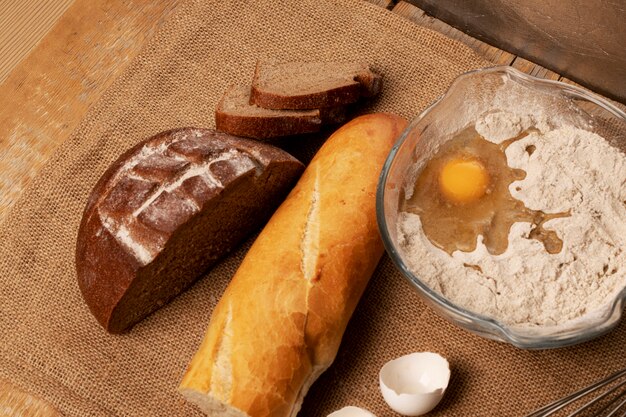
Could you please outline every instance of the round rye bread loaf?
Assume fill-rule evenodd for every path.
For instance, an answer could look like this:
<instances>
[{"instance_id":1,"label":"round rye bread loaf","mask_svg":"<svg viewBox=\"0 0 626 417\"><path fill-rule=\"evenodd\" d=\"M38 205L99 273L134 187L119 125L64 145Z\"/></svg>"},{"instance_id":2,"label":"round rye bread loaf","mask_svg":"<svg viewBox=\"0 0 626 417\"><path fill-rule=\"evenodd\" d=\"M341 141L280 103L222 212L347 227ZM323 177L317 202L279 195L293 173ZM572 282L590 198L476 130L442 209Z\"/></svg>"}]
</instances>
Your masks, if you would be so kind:
<instances>
[{"instance_id":1,"label":"round rye bread loaf","mask_svg":"<svg viewBox=\"0 0 626 417\"><path fill-rule=\"evenodd\" d=\"M88 200L78 232L76 252L76 268L79 286L85 301L98 322L110 333L122 333L172 299L200 277L204 271L229 252L252 232L262 225L282 200L304 169L303 164L287 153L270 145L206 129L185 128L161 133L131 148L109 167L96 184Z\"/></svg>"}]
</instances>

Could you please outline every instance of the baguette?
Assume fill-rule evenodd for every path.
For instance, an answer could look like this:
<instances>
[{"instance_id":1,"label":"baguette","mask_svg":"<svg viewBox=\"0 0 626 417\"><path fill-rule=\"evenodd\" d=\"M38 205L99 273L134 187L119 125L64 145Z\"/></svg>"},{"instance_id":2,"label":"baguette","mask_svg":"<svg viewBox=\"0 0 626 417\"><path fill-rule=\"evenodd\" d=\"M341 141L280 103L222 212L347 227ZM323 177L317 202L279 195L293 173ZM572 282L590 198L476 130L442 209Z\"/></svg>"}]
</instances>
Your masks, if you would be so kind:
<instances>
[{"instance_id":1,"label":"baguette","mask_svg":"<svg viewBox=\"0 0 626 417\"><path fill-rule=\"evenodd\" d=\"M200 407L207 415L225 417L283 417L296 415L309 388L317 378L334 360L347 324L383 252L383 247L376 224L375 201L377 181L385 159L395 140L406 124L404 119L390 114L372 114L355 119L335 132L316 155L295 187L253 244L213 313L206 335L181 382L179 390L186 399Z\"/></svg>"},{"instance_id":2,"label":"baguette","mask_svg":"<svg viewBox=\"0 0 626 417\"><path fill-rule=\"evenodd\" d=\"M62 417L62 414L57 411L51 404L26 392L5 380L0 378L0 403L3 407L0 407L0 416L7 417Z\"/></svg>"}]
</instances>

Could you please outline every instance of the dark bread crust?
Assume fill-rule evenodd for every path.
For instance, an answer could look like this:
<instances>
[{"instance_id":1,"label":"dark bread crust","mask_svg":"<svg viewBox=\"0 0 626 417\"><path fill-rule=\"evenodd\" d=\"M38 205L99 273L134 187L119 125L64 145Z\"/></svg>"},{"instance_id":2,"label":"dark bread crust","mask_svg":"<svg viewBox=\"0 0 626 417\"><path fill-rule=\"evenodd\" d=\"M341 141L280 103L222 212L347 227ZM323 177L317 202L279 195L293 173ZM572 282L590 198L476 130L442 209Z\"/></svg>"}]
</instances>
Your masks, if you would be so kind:
<instances>
[{"instance_id":1,"label":"dark bread crust","mask_svg":"<svg viewBox=\"0 0 626 417\"><path fill-rule=\"evenodd\" d=\"M100 324L111 333L121 333L173 298L197 279L205 270L230 251L265 221L303 170L303 165L284 151L269 145L210 130L188 128L164 132L138 144L126 152L107 169L94 188L88 200L78 232L76 252L76 267L79 287L89 308Z\"/></svg>"},{"instance_id":2,"label":"dark bread crust","mask_svg":"<svg viewBox=\"0 0 626 417\"><path fill-rule=\"evenodd\" d=\"M323 88L314 93L303 93L299 91L293 91L286 94L278 93L263 86L260 80L263 76L263 67L264 63L259 61L256 65L251 91L250 103L269 109L298 110L315 109L348 105L356 102L363 97L374 97L382 90L382 77L368 69L367 67L353 74L347 74L348 80L342 85L335 87ZM333 64L329 63L328 71L333 72ZM302 67L306 67L307 63L302 63Z\"/></svg>"},{"instance_id":3,"label":"dark bread crust","mask_svg":"<svg viewBox=\"0 0 626 417\"><path fill-rule=\"evenodd\" d=\"M322 125L322 121L319 115L303 116L287 115L280 117L243 116L229 113L222 110L218 107L215 114L216 127L218 130L239 136L265 140L278 137L300 134L319 132Z\"/></svg>"}]
</instances>

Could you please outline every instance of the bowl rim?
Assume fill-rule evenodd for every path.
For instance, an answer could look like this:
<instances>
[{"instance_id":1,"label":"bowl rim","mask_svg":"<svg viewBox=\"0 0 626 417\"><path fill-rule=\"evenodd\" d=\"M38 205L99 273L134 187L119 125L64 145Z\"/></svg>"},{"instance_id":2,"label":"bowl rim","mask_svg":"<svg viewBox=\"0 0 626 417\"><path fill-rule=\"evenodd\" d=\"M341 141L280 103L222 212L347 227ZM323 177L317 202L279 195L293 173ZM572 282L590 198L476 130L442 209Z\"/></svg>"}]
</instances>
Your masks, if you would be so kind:
<instances>
[{"instance_id":1,"label":"bowl rim","mask_svg":"<svg viewBox=\"0 0 626 417\"><path fill-rule=\"evenodd\" d=\"M394 264L406 280L418 289L418 295L426 296L426 301L450 311L470 323L478 323L493 334L477 332L476 329L444 315L443 317L454 324L479 335L506 342L523 349L546 349L563 347L581 343L598 337L607 333L619 324L623 315L620 310L618 319L606 326L608 318L613 317L617 309L621 310L626 302L626 286L619 292L603 315L606 319L598 325L585 329L585 332L569 332L562 336L554 335L529 336L519 333L509 326L493 318L470 311L450 301L432 289L413 273L403 261L395 242L391 238L385 215L385 189L390 169L398 152L415 126L447 97L466 78L485 73L503 73L517 81L525 83L549 85L552 89L556 87L572 95L594 103L626 122L626 113L621 110L605 99L580 87L558 81L539 78L529 75L509 66L495 66L473 70L463 73L454 79L446 91L429 105L405 128L388 154L379 177L376 194L376 214L378 226L385 249Z\"/></svg>"}]
</instances>

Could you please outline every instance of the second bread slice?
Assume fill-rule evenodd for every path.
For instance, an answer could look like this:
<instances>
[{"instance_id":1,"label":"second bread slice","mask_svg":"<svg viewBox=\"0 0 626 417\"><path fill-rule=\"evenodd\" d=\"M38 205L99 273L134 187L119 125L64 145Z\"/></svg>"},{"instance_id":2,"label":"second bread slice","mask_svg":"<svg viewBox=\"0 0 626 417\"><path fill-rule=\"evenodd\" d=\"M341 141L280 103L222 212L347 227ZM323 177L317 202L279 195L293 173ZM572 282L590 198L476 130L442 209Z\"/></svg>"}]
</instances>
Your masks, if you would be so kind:
<instances>
[{"instance_id":1,"label":"second bread slice","mask_svg":"<svg viewBox=\"0 0 626 417\"><path fill-rule=\"evenodd\" d=\"M264 108L273 109L313 109L350 104L356 102L362 97L371 97L378 94L382 86L382 77L370 70L368 64L349 62L323 63L317 62L309 63L295 62L279 63L260 61L257 64L251 90L251 103Z\"/></svg>"}]
</instances>

